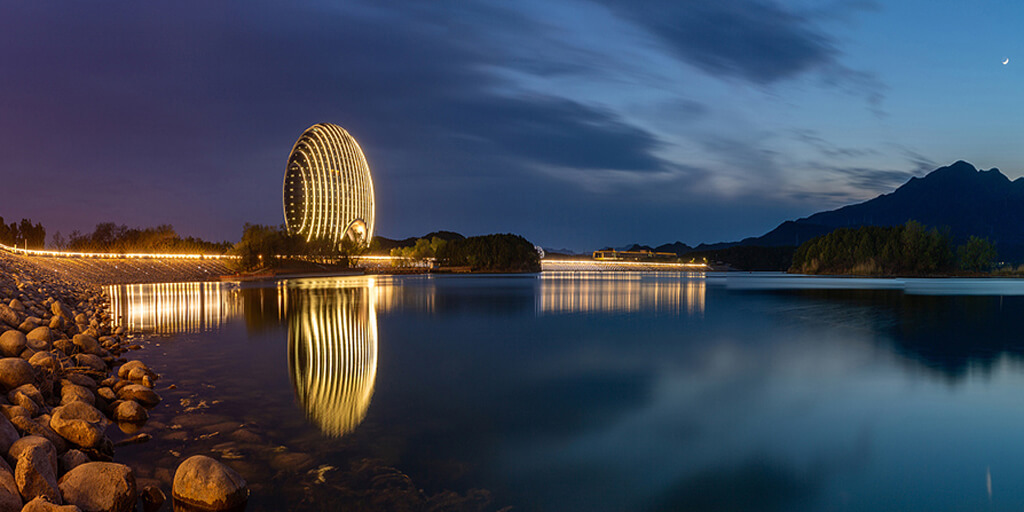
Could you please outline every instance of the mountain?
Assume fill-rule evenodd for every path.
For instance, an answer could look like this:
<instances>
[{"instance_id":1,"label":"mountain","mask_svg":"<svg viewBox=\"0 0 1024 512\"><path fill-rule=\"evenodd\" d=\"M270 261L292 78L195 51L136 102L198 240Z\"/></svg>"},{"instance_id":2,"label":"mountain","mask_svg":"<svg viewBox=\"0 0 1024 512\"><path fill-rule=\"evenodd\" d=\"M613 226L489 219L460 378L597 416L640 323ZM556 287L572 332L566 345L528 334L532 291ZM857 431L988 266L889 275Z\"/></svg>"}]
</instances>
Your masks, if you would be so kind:
<instances>
[{"instance_id":1,"label":"mountain","mask_svg":"<svg viewBox=\"0 0 1024 512\"><path fill-rule=\"evenodd\" d=\"M1010 180L997 169L979 171L972 165L962 160L937 169L922 178L914 177L891 193L881 195L871 200L829 211L821 212L793 221L787 221L760 237L744 239L734 245L749 246L770 246L799 245L811 238L828 233L840 227L854 228L867 225L884 226L902 225L909 220L915 220L926 226L949 230L955 244L960 244L972 235L986 237L995 244L1003 261L1024 261L1024 179Z\"/></svg>"}]
</instances>

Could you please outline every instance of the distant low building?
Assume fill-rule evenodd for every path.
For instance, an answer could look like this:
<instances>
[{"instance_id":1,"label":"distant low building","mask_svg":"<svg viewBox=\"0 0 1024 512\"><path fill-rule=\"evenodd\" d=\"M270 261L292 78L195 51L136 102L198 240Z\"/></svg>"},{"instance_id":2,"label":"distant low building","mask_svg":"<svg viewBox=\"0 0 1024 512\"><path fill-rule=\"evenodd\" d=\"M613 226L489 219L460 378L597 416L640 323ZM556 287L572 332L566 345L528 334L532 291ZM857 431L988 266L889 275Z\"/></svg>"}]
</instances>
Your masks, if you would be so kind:
<instances>
[{"instance_id":1,"label":"distant low building","mask_svg":"<svg viewBox=\"0 0 1024 512\"><path fill-rule=\"evenodd\" d=\"M355 139L344 129L334 124L320 123L308 128L296 142L288 159L283 187L283 203L286 228L289 233L301 235L308 241L318 239L331 241L338 245L345 239L361 244L370 244L374 230L374 190L369 168L364 155Z\"/></svg>"},{"instance_id":2,"label":"distant low building","mask_svg":"<svg viewBox=\"0 0 1024 512\"><path fill-rule=\"evenodd\" d=\"M593 259L598 260L631 261L674 261L679 258L677 254L666 252L655 252L644 250L634 251L601 250L593 252Z\"/></svg>"}]
</instances>

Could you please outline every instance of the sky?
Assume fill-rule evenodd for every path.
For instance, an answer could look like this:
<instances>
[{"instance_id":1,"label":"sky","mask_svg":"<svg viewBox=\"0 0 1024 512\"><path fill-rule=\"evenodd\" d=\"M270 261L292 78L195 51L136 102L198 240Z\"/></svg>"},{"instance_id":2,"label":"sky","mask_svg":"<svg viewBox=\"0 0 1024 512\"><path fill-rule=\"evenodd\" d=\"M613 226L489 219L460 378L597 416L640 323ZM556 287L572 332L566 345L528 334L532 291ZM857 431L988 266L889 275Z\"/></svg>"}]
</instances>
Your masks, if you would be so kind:
<instances>
[{"instance_id":1,"label":"sky","mask_svg":"<svg viewBox=\"0 0 1024 512\"><path fill-rule=\"evenodd\" d=\"M982 168L998 167L1012 179L1024 175L1023 31L1024 5L1017 2L686 0L420 0L321 2L23 2L0 0L0 214L8 221L25 217L44 223L49 233L91 230L100 221L145 227L171 223L181 235L237 242L245 222L282 225L281 189L287 155L303 130L318 122L338 123L357 139L366 156L374 179L378 235L400 239L442 229L473 235L513 231L544 247L587 251L610 245L719 242L761 235L782 222L887 193L910 178L962 159Z\"/></svg>"}]
</instances>

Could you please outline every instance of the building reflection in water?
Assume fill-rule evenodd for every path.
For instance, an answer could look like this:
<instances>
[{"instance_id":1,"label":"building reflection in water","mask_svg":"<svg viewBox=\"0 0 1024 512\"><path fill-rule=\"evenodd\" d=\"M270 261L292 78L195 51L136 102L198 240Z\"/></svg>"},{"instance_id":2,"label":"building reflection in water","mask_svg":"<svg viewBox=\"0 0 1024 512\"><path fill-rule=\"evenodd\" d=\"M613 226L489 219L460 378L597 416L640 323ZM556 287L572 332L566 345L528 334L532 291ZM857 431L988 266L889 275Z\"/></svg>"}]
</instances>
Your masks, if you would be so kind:
<instances>
[{"instance_id":1,"label":"building reflection in water","mask_svg":"<svg viewBox=\"0 0 1024 512\"><path fill-rule=\"evenodd\" d=\"M694 315L704 315L706 281L701 273L668 273L648 274L617 272L543 272L541 276L541 282L537 314L596 313L624 313L642 311Z\"/></svg>"},{"instance_id":2,"label":"building reflection in water","mask_svg":"<svg viewBox=\"0 0 1024 512\"><path fill-rule=\"evenodd\" d=\"M111 299L111 312L113 323L126 328L130 332L160 334L188 333L214 330L233 318L240 316L242 311L236 286L231 284L204 282L174 283L121 285L105 287Z\"/></svg>"},{"instance_id":3,"label":"building reflection in water","mask_svg":"<svg viewBox=\"0 0 1024 512\"><path fill-rule=\"evenodd\" d=\"M282 280L274 286L240 287L234 284L216 283L184 283L107 286L114 322L136 333L161 334L193 333L217 329L229 321L243 318L250 330L273 330L283 323L287 325L288 369L295 393L307 416L325 434L339 436L352 431L365 417L374 391L377 363L376 301L380 292L385 298L394 296L383 290L391 286L375 286L374 278Z\"/></svg>"},{"instance_id":4,"label":"building reflection in water","mask_svg":"<svg viewBox=\"0 0 1024 512\"><path fill-rule=\"evenodd\" d=\"M297 397L310 420L326 435L341 436L354 430L365 418L374 391L377 363L376 287L373 279L297 281L279 285L279 296L288 321L288 357L290 377Z\"/></svg>"}]
</instances>

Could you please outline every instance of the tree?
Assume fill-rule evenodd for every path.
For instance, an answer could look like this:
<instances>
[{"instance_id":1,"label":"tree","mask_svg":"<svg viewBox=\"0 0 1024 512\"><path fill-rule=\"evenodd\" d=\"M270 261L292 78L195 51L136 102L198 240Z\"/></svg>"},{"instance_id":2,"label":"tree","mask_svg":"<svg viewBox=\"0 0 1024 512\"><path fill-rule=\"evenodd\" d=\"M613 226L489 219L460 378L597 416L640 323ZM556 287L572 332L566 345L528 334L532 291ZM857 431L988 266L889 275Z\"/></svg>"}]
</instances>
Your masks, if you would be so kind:
<instances>
[{"instance_id":1,"label":"tree","mask_svg":"<svg viewBox=\"0 0 1024 512\"><path fill-rule=\"evenodd\" d=\"M242 239L233 247L233 252L240 256L239 265L244 270L272 267L277 263L277 256L284 253L287 248L288 237L283 228L271 226L245 223Z\"/></svg>"},{"instance_id":2,"label":"tree","mask_svg":"<svg viewBox=\"0 0 1024 512\"><path fill-rule=\"evenodd\" d=\"M959 265L961 269L969 271L981 272L989 270L997 256L997 252L993 244L986 238L980 238L976 236L971 236L965 244L960 246L957 251L959 260Z\"/></svg>"},{"instance_id":3,"label":"tree","mask_svg":"<svg viewBox=\"0 0 1024 512\"><path fill-rule=\"evenodd\" d=\"M452 266L468 266L475 270L506 272L540 272L540 257L533 244L520 236L512 234L494 234L449 241L441 247L436 256L443 265Z\"/></svg>"},{"instance_id":4,"label":"tree","mask_svg":"<svg viewBox=\"0 0 1024 512\"><path fill-rule=\"evenodd\" d=\"M51 247L57 250L62 250L67 246L67 242L59 230L55 233L54 233L51 239Z\"/></svg>"}]
</instances>

